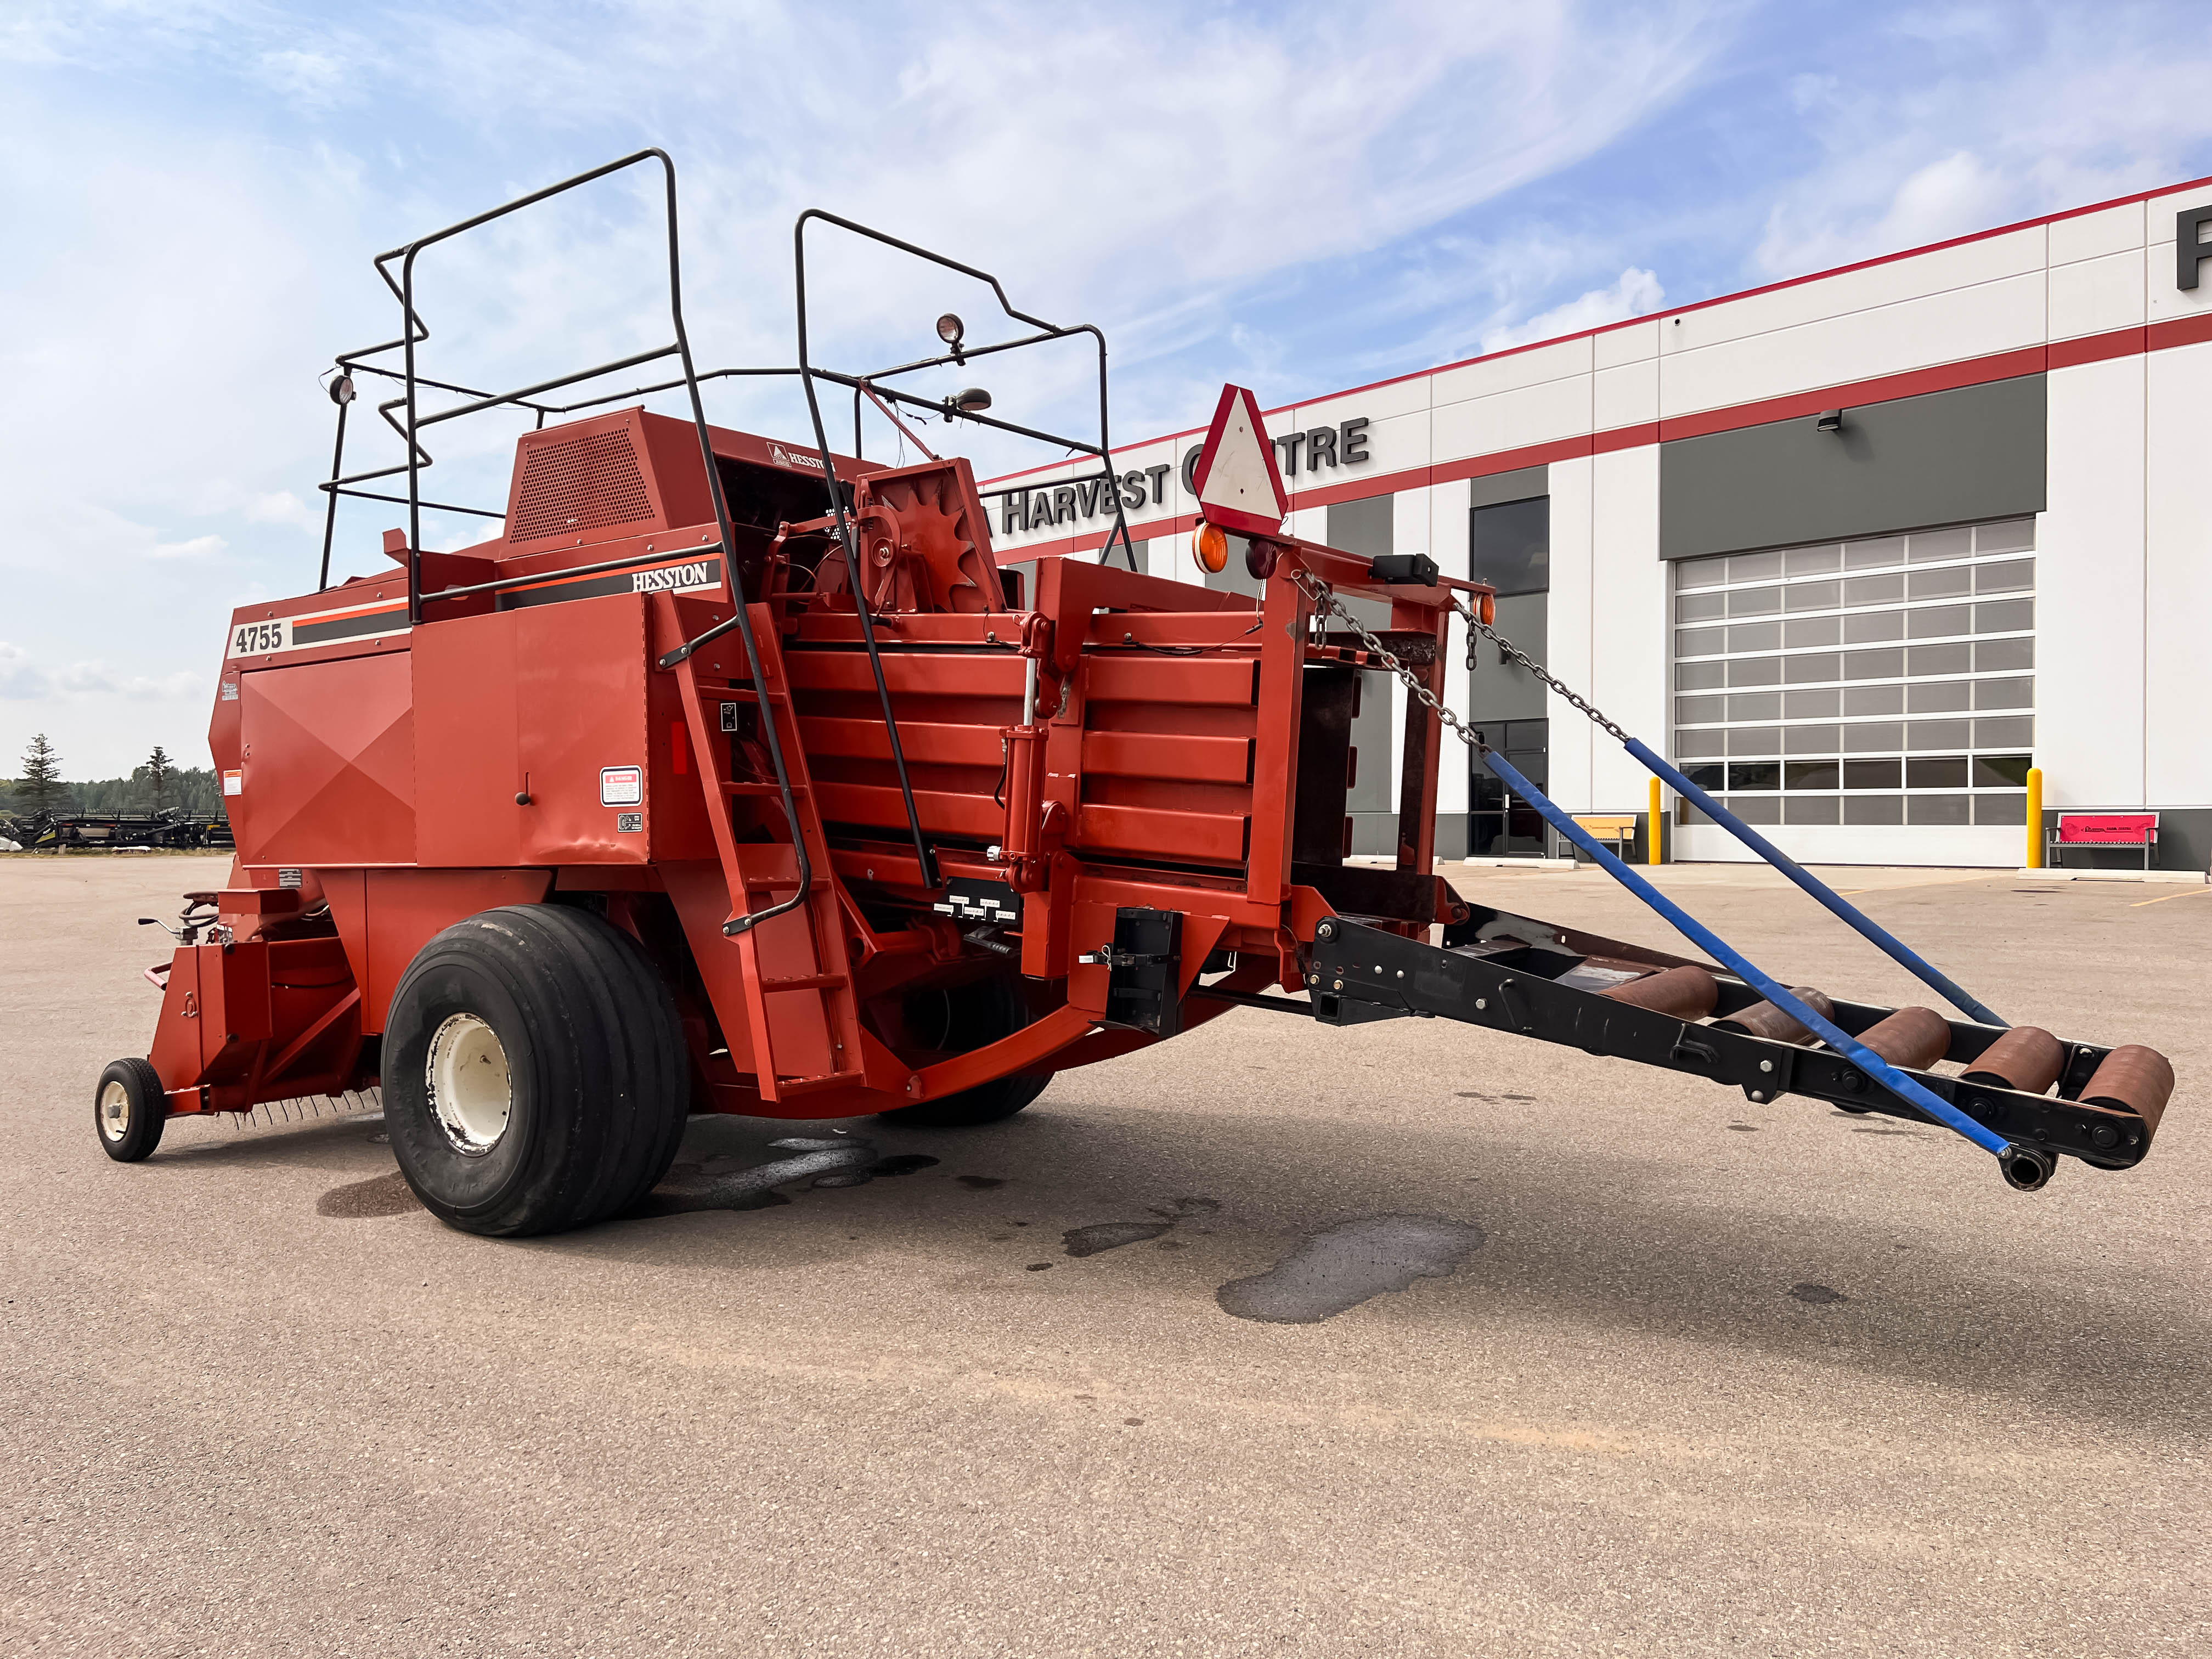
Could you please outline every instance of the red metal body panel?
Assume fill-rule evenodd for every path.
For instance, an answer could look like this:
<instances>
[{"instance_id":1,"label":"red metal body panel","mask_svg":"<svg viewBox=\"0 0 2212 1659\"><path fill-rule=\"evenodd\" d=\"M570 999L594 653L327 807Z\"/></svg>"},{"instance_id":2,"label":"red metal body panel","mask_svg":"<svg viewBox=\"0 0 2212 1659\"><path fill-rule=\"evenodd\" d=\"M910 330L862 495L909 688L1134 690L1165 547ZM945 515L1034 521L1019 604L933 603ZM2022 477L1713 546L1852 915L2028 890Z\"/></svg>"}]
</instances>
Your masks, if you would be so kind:
<instances>
[{"instance_id":1,"label":"red metal body panel","mask_svg":"<svg viewBox=\"0 0 2212 1659\"><path fill-rule=\"evenodd\" d=\"M914 806L943 880L925 884L843 555L824 520L815 453L714 428L711 436L738 533L720 547L693 427L631 410L527 434L520 444L503 539L423 566L421 623L408 626L404 582L368 580L235 615L210 737L222 768L239 773L240 872L218 904L231 942L180 950L171 969L152 1058L179 1109L220 1109L356 1082L410 960L442 927L497 904L589 900L660 961L692 1046L696 1106L797 1117L853 1115L945 1096L1003 1075L1091 1063L1157 1039L1103 1025L1111 970L1079 959L1109 944L1126 907L1181 911L1180 988L1188 994L1212 952L1235 952L1231 990L1302 986L1300 956L1339 881L1346 749L1304 728L1310 676L1379 673L1378 665L1317 633L1294 571L1392 605L1392 629L1442 639L1449 589L1377 586L1362 560L1283 537L1261 600L1083 562L1046 561L1028 611L1011 610L965 462L889 469L848 463L861 573ZM1449 901L1428 872L1437 760L1435 719L1414 709L1401 759L1400 878L1358 872L1370 919L1422 932ZM964 1054L942 1051L944 998L1018 970L1031 1023ZM741 589L763 659L756 683L734 633L666 669L671 650L727 619ZM961 885L1013 891L1019 921L981 928L945 915ZM793 911L730 937L726 921L795 894L801 843L814 878ZM781 739L793 805L787 816L764 748L770 725ZM441 597L491 572L521 580L494 594ZM1228 1005L1193 998L1181 1024L1200 1024Z\"/></svg>"}]
</instances>

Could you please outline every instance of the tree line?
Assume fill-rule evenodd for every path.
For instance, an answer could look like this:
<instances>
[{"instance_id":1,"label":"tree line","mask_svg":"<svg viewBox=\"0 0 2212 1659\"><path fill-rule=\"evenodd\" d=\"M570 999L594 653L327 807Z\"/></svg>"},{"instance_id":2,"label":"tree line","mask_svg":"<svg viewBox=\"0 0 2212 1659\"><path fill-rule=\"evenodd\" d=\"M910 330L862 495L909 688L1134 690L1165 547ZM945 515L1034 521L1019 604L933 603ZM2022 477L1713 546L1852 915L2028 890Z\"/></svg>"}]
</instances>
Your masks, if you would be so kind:
<instances>
[{"instance_id":1,"label":"tree line","mask_svg":"<svg viewBox=\"0 0 2212 1659\"><path fill-rule=\"evenodd\" d=\"M128 777L71 782L62 776L63 758L44 733L34 734L23 756L21 775L0 784L0 809L27 817L40 812L99 814L176 810L191 815L223 814L219 781L211 769L179 767L159 744Z\"/></svg>"}]
</instances>

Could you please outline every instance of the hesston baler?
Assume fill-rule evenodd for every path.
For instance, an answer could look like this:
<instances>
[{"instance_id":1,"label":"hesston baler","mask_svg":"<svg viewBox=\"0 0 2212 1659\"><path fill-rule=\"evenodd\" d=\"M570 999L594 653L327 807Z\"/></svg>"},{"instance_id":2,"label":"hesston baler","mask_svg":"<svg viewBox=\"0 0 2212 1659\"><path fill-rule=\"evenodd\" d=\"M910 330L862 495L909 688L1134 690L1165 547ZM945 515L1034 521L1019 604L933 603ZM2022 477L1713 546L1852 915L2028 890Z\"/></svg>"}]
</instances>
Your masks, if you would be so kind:
<instances>
[{"instance_id":1,"label":"hesston baler","mask_svg":"<svg viewBox=\"0 0 2212 1659\"><path fill-rule=\"evenodd\" d=\"M859 454L860 404L966 420L1096 456L1113 501L1102 337L1016 312L989 276L824 214L803 215L796 234L799 362L793 369L698 372L682 325L673 166L648 150L396 250L376 265L401 302L401 338L337 359L338 444L319 589L234 613L210 732L240 848L227 887L187 896L149 1056L110 1066L94 1098L101 1145L124 1161L154 1151L165 1119L380 1085L398 1162L424 1205L457 1227L496 1235L550 1231L621 1214L662 1176L691 1112L975 1125L1018 1112L1060 1071L1115 1057L1248 1005L1334 1024L1436 1015L1713 1079L1764 1102L1784 1092L1949 1126L1994 1154L2014 1186L2040 1187L2060 1152L2112 1170L2143 1158L2173 1083L2162 1058L2008 1027L1607 721L1633 753L1964 1010L1966 1019L1850 1003L1775 982L1583 834L1440 702L1452 618L1491 635L1488 589L1443 577L1420 555L1369 560L1282 533L1281 485L1250 394L1226 390L1199 471L1199 560L1218 571L1237 530L1258 598L1181 583L1066 556L1040 560L1032 584L997 563L981 498L964 459L884 466ZM629 166L659 162L665 178L672 345L506 394L421 376L415 261L441 240ZM1470 740L1511 787L1713 954L1698 963L1463 902L1431 869L1437 782L1446 731ZM875 375L845 375L808 361L805 234L830 222L984 283L1026 336L974 347L956 317L939 319L945 351ZM978 391L925 398L901 378L1078 334L1097 342L1101 428L1095 445L1006 422ZM424 546L420 480L428 428L495 408L530 411L497 538L455 554ZM1407 686L1395 867L1347 862L1352 719L1395 676ZM806 448L708 424L702 383L757 373L795 375L814 417ZM404 501L409 527L385 534L386 575L326 583L338 496ZM399 383L381 412L406 443L404 464L346 475L345 412L362 374ZM563 405L550 392L666 356L680 379ZM854 395L854 454L830 451L818 394L825 384ZM558 416L681 388L690 420L634 408ZM405 497L362 488L406 473ZM427 412L430 388L463 401Z\"/></svg>"}]
</instances>

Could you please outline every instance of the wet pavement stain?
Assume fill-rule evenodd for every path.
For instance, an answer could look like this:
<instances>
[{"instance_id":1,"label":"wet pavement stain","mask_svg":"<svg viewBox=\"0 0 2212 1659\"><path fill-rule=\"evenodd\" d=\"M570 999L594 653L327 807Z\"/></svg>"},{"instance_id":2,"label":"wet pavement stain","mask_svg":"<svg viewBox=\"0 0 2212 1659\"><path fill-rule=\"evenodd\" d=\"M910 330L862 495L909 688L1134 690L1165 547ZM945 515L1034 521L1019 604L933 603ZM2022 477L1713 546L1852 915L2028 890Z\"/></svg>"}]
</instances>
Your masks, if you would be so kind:
<instances>
[{"instance_id":1,"label":"wet pavement stain","mask_svg":"<svg viewBox=\"0 0 2212 1659\"><path fill-rule=\"evenodd\" d=\"M988 1190L1005 1185L1005 1178L970 1175L962 1175L955 1177L956 1182L962 1186L976 1190Z\"/></svg>"},{"instance_id":2,"label":"wet pavement stain","mask_svg":"<svg viewBox=\"0 0 2212 1659\"><path fill-rule=\"evenodd\" d=\"M1066 1255L1081 1259L1132 1243L1158 1238L1169 1231L1172 1222L1115 1222L1093 1224L1068 1230L1062 1234Z\"/></svg>"},{"instance_id":3,"label":"wet pavement stain","mask_svg":"<svg viewBox=\"0 0 2212 1659\"><path fill-rule=\"evenodd\" d=\"M1383 1215L1355 1220L1309 1237L1296 1250L1266 1273L1231 1281L1217 1291L1216 1302L1232 1316L1268 1322L1316 1324L1384 1293L1403 1291L1419 1279L1447 1277L1486 1241L1482 1230L1471 1225L1425 1216Z\"/></svg>"},{"instance_id":4,"label":"wet pavement stain","mask_svg":"<svg viewBox=\"0 0 2212 1659\"><path fill-rule=\"evenodd\" d=\"M418 1210L422 1207L401 1173L395 1170L385 1175L337 1187L323 1194L316 1201L316 1213L320 1216L343 1218L364 1218L394 1215Z\"/></svg>"},{"instance_id":5,"label":"wet pavement stain","mask_svg":"<svg viewBox=\"0 0 2212 1659\"><path fill-rule=\"evenodd\" d=\"M696 1164L678 1164L629 1215L639 1219L714 1210L746 1211L787 1205L793 1200L775 1189L811 1177L812 1187L833 1188L864 1185L878 1175L903 1176L937 1164L937 1159L915 1153L880 1159L870 1142L852 1136L831 1139L791 1137L769 1143L769 1150L793 1155L751 1166L730 1155L714 1155Z\"/></svg>"},{"instance_id":6,"label":"wet pavement stain","mask_svg":"<svg viewBox=\"0 0 2212 1659\"><path fill-rule=\"evenodd\" d=\"M1523 1094L1492 1094L1480 1091L1457 1091L1454 1097L1480 1101L1488 1103L1534 1103L1537 1097Z\"/></svg>"},{"instance_id":7,"label":"wet pavement stain","mask_svg":"<svg viewBox=\"0 0 2212 1659\"><path fill-rule=\"evenodd\" d=\"M1028 1264L1026 1271L1036 1272L1049 1270L1054 1264L1048 1261Z\"/></svg>"},{"instance_id":8,"label":"wet pavement stain","mask_svg":"<svg viewBox=\"0 0 2212 1659\"><path fill-rule=\"evenodd\" d=\"M1759 1132L1759 1126L1736 1122L1732 1122L1725 1126L1729 1131L1750 1133Z\"/></svg>"},{"instance_id":9,"label":"wet pavement stain","mask_svg":"<svg viewBox=\"0 0 2212 1659\"><path fill-rule=\"evenodd\" d=\"M1820 1305L1839 1303L1850 1300L1844 1294L1830 1287L1815 1283L1806 1282L1793 1285L1787 1292L1791 1297L1809 1304Z\"/></svg>"}]
</instances>

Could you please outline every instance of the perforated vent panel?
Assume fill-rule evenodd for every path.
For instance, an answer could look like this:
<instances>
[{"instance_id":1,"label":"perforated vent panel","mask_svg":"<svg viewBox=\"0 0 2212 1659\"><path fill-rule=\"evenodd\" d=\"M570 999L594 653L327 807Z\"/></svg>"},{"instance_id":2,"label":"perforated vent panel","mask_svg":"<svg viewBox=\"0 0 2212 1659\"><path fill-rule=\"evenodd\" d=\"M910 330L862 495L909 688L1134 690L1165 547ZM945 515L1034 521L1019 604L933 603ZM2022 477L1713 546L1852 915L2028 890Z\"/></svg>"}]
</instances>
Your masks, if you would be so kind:
<instances>
[{"instance_id":1,"label":"perforated vent panel","mask_svg":"<svg viewBox=\"0 0 2212 1659\"><path fill-rule=\"evenodd\" d=\"M532 449L527 454L507 539L512 544L637 522L653 516L652 500L628 430L617 430L585 435Z\"/></svg>"}]
</instances>

